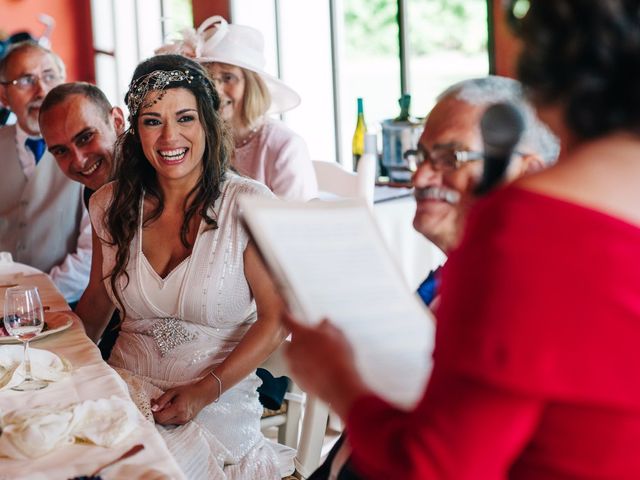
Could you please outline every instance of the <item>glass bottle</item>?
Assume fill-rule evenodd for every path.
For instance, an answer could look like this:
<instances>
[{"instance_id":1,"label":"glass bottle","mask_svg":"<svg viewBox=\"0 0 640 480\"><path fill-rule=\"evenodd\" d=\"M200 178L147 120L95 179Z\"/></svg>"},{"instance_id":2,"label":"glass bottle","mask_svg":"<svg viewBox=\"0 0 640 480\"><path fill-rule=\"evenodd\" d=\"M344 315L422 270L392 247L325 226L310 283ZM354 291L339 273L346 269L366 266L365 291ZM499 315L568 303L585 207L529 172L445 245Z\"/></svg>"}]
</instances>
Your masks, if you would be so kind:
<instances>
[{"instance_id":1,"label":"glass bottle","mask_svg":"<svg viewBox=\"0 0 640 480\"><path fill-rule=\"evenodd\" d=\"M398 101L401 110L399 116L394 119L395 122L406 122L410 120L410 116L411 94L402 94L401 98Z\"/></svg>"},{"instance_id":2,"label":"glass bottle","mask_svg":"<svg viewBox=\"0 0 640 480\"><path fill-rule=\"evenodd\" d=\"M353 170L356 171L358 161L364 153L364 140L367 129L364 117L363 108L363 98L357 98L357 122L353 137L352 144L353 166Z\"/></svg>"}]
</instances>

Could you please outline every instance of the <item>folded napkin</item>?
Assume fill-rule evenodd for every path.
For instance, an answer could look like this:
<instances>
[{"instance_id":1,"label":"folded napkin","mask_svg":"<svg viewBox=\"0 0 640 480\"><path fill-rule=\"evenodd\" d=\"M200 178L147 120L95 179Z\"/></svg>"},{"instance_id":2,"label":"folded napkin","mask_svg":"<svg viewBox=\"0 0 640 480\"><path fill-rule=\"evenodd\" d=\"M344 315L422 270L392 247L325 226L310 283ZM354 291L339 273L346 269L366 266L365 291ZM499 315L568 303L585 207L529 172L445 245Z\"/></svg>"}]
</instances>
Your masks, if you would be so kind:
<instances>
[{"instance_id":1,"label":"folded napkin","mask_svg":"<svg viewBox=\"0 0 640 480\"><path fill-rule=\"evenodd\" d=\"M0 251L0 265L9 264L13 263L12 253L5 251Z\"/></svg>"},{"instance_id":2,"label":"folded napkin","mask_svg":"<svg viewBox=\"0 0 640 480\"><path fill-rule=\"evenodd\" d=\"M61 446L78 441L89 442L99 446L110 447L123 440L137 428L140 417L135 406L129 401L113 396L109 399L89 400L61 408L41 407L16 411L0 416L0 457L7 457L15 459L37 458L46 454Z\"/></svg>"},{"instance_id":3,"label":"folded napkin","mask_svg":"<svg viewBox=\"0 0 640 480\"><path fill-rule=\"evenodd\" d=\"M0 347L0 391L10 388L22 382L24 378L23 345L6 345ZM58 381L68 375L68 365L64 362L55 354L46 350L30 348L29 352L30 356L32 376L37 379L52 382Z\"/></svg>"},{"instance_id":4,"label":"folded napkin","mask_svg":"<svg viewBox=\"0 0 640 480\"><path fill-rule=\"evenodd\" d=\"M47 408L32 409L9 413L0 417L0 426L2 430L0 437L0 456L18 459L35 458L42 456L62 445L72 443L71 428L73 417L73 412L69 410L57 411Z\"/></svg>"},{"instance_id":5,"label":"folded napkin","mask_svg":"<svg viewBox=\"0 0 640 480\"><path fill-rule=\"evenodd\" d=\"M77 404L74 410L75 424L73 429L74 437L100 446L109 447L120 442L134 430L140 417L137 409L133 403L116 397L109 399L101 399L93 401L87 401Z\"/></svg>"}]
</instances>

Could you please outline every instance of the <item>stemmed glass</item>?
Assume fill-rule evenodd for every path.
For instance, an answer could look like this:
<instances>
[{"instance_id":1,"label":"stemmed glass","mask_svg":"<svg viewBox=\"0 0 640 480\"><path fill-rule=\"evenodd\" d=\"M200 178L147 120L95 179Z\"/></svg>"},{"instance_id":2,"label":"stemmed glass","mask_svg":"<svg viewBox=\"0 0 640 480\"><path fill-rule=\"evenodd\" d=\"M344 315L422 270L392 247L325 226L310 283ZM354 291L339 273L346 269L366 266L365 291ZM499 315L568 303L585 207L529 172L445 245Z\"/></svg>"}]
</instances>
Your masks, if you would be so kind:
<instances>
[{"instance_id":1,"label":"stemmed glass","mask_svg":"<svg viewBox=\"0 0 640 480\"><path fill-rule=\"evenodd\" d=\"M37 390L47 387L47 382L34 379L31 375L31 366L29 356L29 341L43 330L44 322L44 311L37 287L18 286L6 289L4 308L4 324L8 333L24 343L24 381L11 389L21 391L30 391Z\"/></svg>"}]
</instances>

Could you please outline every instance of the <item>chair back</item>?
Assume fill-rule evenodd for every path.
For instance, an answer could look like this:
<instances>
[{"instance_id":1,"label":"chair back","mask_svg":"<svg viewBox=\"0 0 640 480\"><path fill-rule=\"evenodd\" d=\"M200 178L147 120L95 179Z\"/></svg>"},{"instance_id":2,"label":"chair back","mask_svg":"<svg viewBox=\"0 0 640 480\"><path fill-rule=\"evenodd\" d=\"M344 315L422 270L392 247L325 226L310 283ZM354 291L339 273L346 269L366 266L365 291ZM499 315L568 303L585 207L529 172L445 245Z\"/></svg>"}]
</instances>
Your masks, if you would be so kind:
<instances>
[{"instance_id":1,"label":"chair back","mask_svg":"<svg viewBox=\"0 0 640 480\"><path fill-rule=\"evenodd\" d=\"M363 155L358 163L357 172L352 172L347 170L336 162L314 160L313 164L318 184L321 199L334 199L335 197L356 198L364 198L369 206L373 205L373 196L375 183L376 161L375 155Z\"/></svg>"},{"instance_id":2,"label":"chair back","mask_svg":"<svg viewBox=\"0 0 640 480\"><path fill-rule=\"evenodd\" d=\"M271 417L262 420L262 427L278 426L278 442L297 450L294 462L295 468L300 478L304 479L310 476L319 465L326 430L329 411L328 406L315 397L304 394L295 383L291 381L292 385L290 390L284 397L289 400L287 412L279 419ZM288 341L284 341L260 366L275 376L291 376L284 353ZM303 422L300 427L301 417Z\"/></svg>"}]
</instances>

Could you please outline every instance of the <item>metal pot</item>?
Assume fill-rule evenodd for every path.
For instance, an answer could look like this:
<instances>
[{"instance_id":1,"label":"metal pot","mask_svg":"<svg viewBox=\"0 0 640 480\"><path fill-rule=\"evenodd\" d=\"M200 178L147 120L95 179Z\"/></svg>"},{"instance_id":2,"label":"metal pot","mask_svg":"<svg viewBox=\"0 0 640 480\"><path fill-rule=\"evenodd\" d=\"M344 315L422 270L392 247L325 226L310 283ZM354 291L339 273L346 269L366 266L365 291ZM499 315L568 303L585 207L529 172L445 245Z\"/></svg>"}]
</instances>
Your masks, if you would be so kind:
<instances>
[{"instance_id":1,"label":"metal pot","mask_svg":"<svg viewBox=\"0 0 640 480\"><path fill-rule=\"evenodd\" d=\"M397 121L393 119L389 119L382 122L382 135L383 139L382 158L382 165L386 170L391 181L409 183L414 170L416 165L410 165L404 155L406 151L416 149L424 127L423 120L417 120Z\"/></svg>"}]
</instances>

